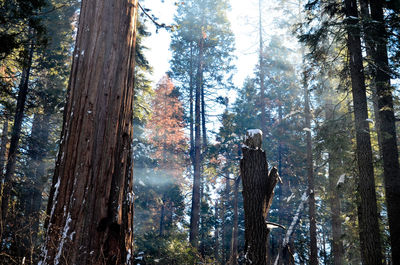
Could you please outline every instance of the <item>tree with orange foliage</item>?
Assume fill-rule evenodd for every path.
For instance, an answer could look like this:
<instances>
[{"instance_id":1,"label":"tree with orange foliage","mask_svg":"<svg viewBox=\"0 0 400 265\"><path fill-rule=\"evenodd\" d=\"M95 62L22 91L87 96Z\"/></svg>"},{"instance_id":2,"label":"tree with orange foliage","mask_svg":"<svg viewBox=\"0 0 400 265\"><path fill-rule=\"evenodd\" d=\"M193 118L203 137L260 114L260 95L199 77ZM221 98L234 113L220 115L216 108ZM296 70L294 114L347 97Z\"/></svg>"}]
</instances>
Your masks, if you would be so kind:
<instances>
[{"instance_id":1,"label":"tree with orange foliage","mask_svg":"<svg viewBox=\"0 0 400 265\"><path fill-rule=\"evenodd\" d=\"M161 188L162 194L162 201L160 219L159 234L164 235L166 229L170 228L176 220L172 220L173 212L180 206L174 204L176 194L172 194L171 191L179 189L179 184L183 183L183 175L185 168L185 158L183 154L187 144L187 140L184 134L183 108L178 96L179 95L170 78L166 74L159 82L155 91L155 97L152 103L152 116L147 124L146 128L149 135L149 143L154 147L153 159L157 160L156 175L160 179L160 183L166 184Z\"/></svg>"}]
</instances>

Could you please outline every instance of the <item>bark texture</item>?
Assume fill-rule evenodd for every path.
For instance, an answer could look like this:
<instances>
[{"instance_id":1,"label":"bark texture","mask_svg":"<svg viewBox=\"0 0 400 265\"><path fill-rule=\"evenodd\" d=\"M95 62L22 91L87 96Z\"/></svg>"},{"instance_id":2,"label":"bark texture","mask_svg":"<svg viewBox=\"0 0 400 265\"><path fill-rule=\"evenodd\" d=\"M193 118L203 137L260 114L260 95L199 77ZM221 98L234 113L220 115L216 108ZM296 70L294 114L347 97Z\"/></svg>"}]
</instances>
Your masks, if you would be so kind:
<instances>
[{"instance_id":1,"label":"bark texture","mask_svg":"<svg viewBox=\"0 0 400 265\"><path fill-rule=\"evenodd\" d=\"M268 166L265 153L261 148L262 141L258 140L262 137L259 133L254 135L248 134L246 144L242 149L243 157L240 162L240 170L243 186L243 195L245 218L245 248L246 264L259 265L267 265L267 240L269 232L266 222L268 211L272 201L274 188L278 181L278 176L277 169L274 167L268 175ZM254 144L250 146L249 142Z\"/></svg>"},{"instance_id":2,"label":"bark texture","mask_svg":"<svg viewBox=\"0 0 400 265\"><path fill-rule=\"evenodd\" d=\"M81 7L80 20L69 85L67 104L64 113L64 121L60 149L55 171L48 207L47 236L43 251L43 258L40 264L131 264L133 251L133 217L132 160L131 147L132 139L133 81L134 75L136 22L137 16L137 0L106 1L84 0Z\"/></svg>"},{"instance_id":3,"label":"bark texture","mask_svg":"<svg viewBox=\"0 0 400 265\"><path fill-rule=\"evenodd\" d=\"M394 265L400 264L400 174L398 150L397 145L395 117L394 112L393 105L392 88L390 84L390 71L387 52L387 34L385 26L384 15L382 1L370 1L371 19L374 21L372 29L372 37L375 42L372 58L376 67L375 72L375 80L376 96L378 100L378 110L381 154L383 159L384 177L389 226L391 244L392 260Z\"/></svg>"},{"instance_id":4,"label":"bark texture","mask_svg":"<svg viewBox=\"0 0 400 265\"><path fill-rule=\"evenodd\" d=\"M378 218L373 166L368 116L365 81L362 56L357 5L357 0L344 0L345 6L347 29L348 36L347 43L350 58L349 62L351 78L356 134L356 149L358 172L358 192L359 196L358 209L359 228L361 251L362 260L364 265L377 265L382 264L382 254Z\"/></svg>"}]
</instances>

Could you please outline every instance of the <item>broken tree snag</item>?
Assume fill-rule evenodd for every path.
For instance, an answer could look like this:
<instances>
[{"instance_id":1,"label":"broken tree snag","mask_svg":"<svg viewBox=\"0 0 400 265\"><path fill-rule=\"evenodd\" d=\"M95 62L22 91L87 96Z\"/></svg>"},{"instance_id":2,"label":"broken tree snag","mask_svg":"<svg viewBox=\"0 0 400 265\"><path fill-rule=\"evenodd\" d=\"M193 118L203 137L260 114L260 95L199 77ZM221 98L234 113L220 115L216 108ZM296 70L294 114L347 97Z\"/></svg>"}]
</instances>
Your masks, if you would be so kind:
<instances>
[{"instance_id":1,"label":"broken tree snag","mask_svg":"<svg viewBox=\"0 0 400 265\"><path fill-rule=\"evenodd\" d=\"M272 169L268 174L268 166L265 152L261 149L262 143L262 134L261 130L247 130L245 143L242 147L243 156L240 162L240 170L243 186L243 195L245 218L245 250L246 264L259 265L267 265L267 239L269 232L266 221L268 211L272 201L274 188L278 181L278 175L276 167Z\"/></svg>"}]
</instances>

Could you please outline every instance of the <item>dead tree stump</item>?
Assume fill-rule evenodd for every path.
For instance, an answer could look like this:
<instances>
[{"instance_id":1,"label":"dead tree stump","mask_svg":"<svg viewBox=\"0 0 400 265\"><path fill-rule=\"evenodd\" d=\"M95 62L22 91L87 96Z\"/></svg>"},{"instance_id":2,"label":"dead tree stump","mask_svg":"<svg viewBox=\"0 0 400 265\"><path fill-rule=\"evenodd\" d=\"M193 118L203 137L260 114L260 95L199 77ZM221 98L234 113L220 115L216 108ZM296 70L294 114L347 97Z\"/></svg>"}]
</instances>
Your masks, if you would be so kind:
<instances>
[{"instance_id":1,"label":"dead tree stump","mask_svg":"<svg viewBox=\"0 0 400 265\"><path fill-rule=\"evenodd\" d=\"M261 130L248 130L246 136L245 143L242 147L243 156L240 162L240 170L243 186L243 195L245 219L245 252L246 264L257 265L267 265L267 240L269 232L266 222L267 215L273 198L274 188L278 181L278 175L276 167L272 169L268 174L268 166L265 153L261 148L262 140L262 134Z\"/></svg>"}]
</instances>

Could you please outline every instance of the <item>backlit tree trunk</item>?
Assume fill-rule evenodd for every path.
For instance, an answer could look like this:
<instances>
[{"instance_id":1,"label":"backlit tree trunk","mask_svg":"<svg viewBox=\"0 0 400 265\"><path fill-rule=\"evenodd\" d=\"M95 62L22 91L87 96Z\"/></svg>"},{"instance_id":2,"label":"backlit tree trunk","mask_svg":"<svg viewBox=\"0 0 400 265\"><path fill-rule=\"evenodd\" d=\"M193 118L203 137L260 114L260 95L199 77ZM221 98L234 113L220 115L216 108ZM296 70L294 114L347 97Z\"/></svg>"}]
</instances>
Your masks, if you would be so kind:
<instances>
[{"instance_id":1,"label":"backlit tree trunk","mask_svg":"<svg viewBox=\"0 0 400 265\"><path fill-rule=\"evenodd\" d=\"M38 232L39 232L40 212L42 204L42 194L46 181L47 183L46 164L44 160L48 154L48 145L50 129L50 114L48 109L44 109L44 114L35 113L31 132L28 142L28 151L29 161L26 175L30 180L32 187L26 190L22 196L21 200L24 205L24 215L26 218L25 222L29 232L29 237L26 235L22 235L23 239L22 238L23 245L19 245L22 256L26 258L25 261L26 264L34 264L38 257L35 251Z\"/></svg>"},{"instance_id":2,"label":"backlit tree trunk","mask_svg":"<svg viewBox=\"0 0 400 265\"><path fill-rule=\"evenodd\" d=\"M215 260L219 262L220 261L219 248L219 240L220 242L219 235L219 230L220 230L218 221L216 221L214 226L215 231L214 234L215 239L214 254ZM218 220L219 218L219 213L218 209L219 207L217 199L215 202L215 212L214 214L215 220Z\"/></svg>"},{"instance_id":3,"label":"backlit tree trunk","mask_svg":"<svg viewBox=\"0 0 400 265\"><path fill-rule=\"evenodd\" d=\"M232 231L232 227L230 222L226 220L223 224L223 240L222 249L224 254L223 257L224 257L223 261L224 263L228 262L228 261L230 257L230 248L231 236L230 238L228 233ZM231 185L228 173L225 179L225 192L223 200L225 205L225 213L229 212L231 208ZM225 216L223 216L223 220L225 220Z\"/></svg>"},{"instance_id":4,"label":"backlit tree trunk","mask_svg":"<svg viewBox=\"0 0 400 265\"><path fill-rule=\"evenodd\" d=\"M273 168L269 174L265 151L261 150L262 142L262 137L261 132L248 131L246 138L245 145L242 149L243 153L243 157L240 161L240 170L243 186L243 198L245 218L245 248L246 264L259 265L267 265L267 240L269 232L266 222L268 211L272 201L274 188L278 180L277 168Z\"/></svg>"},{"instance_id":5,"label":"backlit tree trunk","mask_svg":"<svg viewBox=\"0 0 400 265\"><path fill-rule=\"evenodd\" d=\"M262 0L258 0L259 22L259 68L260 90L260 96L259 101L260 99L261 117L261 129L263 133L264 140L267 134L267 126L266 107L265 88L264 81L265 77L264 70L263 45L264 47L263 40L262 18L263 11L262 13Z\"/></svg>"},{"instance_id":6,"label":"backlit tree trunk","mask_svg":"<svg viewBox=\"0 0 400 265\"><path fill-rule=\"evenodd\" d=\"M331 210L332 241L331 243L333 258L333 265L343 265L344 251L342 237L341 221L340 200L340 192L338 188L339 175L343 173L340 156L339 158L338 154L342 153L339 147L335 147L331 145L328 145L329 163L328 169L329 181L329 199ZM326 121L331 122L336 121L337 117L335 114L335 106L332 101L328 98L326 105ZM332 141L341 141L341 139L332 134Z\"/></svg>"},{"instance_id":7,"label":"backlit tree trunk","mask_svg":"<svg viewBox=\"0 0 400 265\"><path fill-rule=\"evenodd\" d=\"M192 246L196 248L198 247L199 224L200 218L200 202L201 168L201 164L202 160L201 153L202 144L201 135L201 92L203 80L203 58L204 40L202 37L199 41L199 53L197 71L196 75L195 98L195 119L194 128L195 132L194 145L194 166L193 164L194 170L193 186L192 199L192 203L190 223L190 231L189 240Z\"/></svg>"},{"instance_id":8,"label":"backlit tree trunk","mask_svg":"<svg viewBox=\"0 0 400 265\"><path fill-rule=\"evenodd\" d=\"M356 150L358 170L358 192L359 196L358 211L360 242L362 260L364 265L377 265L382 264L382 254L378 218L373 166L371 145L369 129L367 101L362 55L360 36L360 31L358 17L357 0L344 0L345 6L348 38L347 45L349 52L349 59L353 99L356 135Z\"/></svg>"},{"instance_id":9,"label":"backlit tree trunk","mask_svg":"<svg viewBox=\"0 0 400 265\"><path fill-rule=\"evenodd\" d=\"M236 265L239 263L237 262L238 256L238 202L240 178L240 176L235 179L234 188L234 207L233 226L231 244L231 249L229 265Z\"/></svg>"},{"instance_id":10,"label":"backlit tree trunk","mask_svg":"<svg viewBox=\"0 0 400 265\"><path fill-rule=\"evenodd\" d=\"M378 98L380 141L381 152L383 160L384 177L388 217L391 243L392 260L394 265L400 264L400 174L398 150L397 146L395 118L393 106L392 88L390 84L390 71L387 52L387 34L385 26L384 15L382 1L370 1L371 17L373 21L372 36L375 43L372 57L376 68L375 73L375 79L376 97Z\"/></svg>"},{"instance_id":11,"label":"backlit tree trunk","mask_svg":"<svg viewBox=\"0 0 400 265\"><path fill-rule=\"evenodd\" d=\"M313 164L312 144L311 129L311 117L310 102L309 104L310 97L308 89L307 80L307 76L304 71L303 82L304 89L305 111L306 140L307 148L306 163L307 169L308 191L309 195L308 199L309 205L309 213L310 225L309 229L310 233L310 265L318 265L318 254L317 239L316 224L315 201L314 173Z\"/></svg>"},{"instance_id":12,"label":"backlit tree trunk","mask_svg":"<svg viewBox=\"0 0 400 265\"><path fill-rule=\"evenodd\" d=\"M1 140L0 153L0 174L2 182L4 178L4 177L3 173L6 160L6 155L8 139L8 129L9 123L8 116L5 116L5 119L3 125ZM3 220L1 207L2 203L3 191L3 187L4 186L0 187L0 239L2 238L3 230Z\"/></svg>"},{"instance_id":13,"label":"backlit tree trunk","mask_svg":"<svg viewBox=\"0 0 400 265\"><path fill-rule=\"evenodd\" d=\"M340 205L339 192L337 188L338 174L337 175L339 165L337 163L337 158L334 154L335 151L332 151L329 155L329 180L330 200L331 212L332 234L332 249L333 259L334 265L343 265L343 247L342 236L340 212Z\"/></svg>"},{"instance_id":14,"label":"backlit tree trunk","mask_svg":"<svg viewBox=\"0 0 400 265\"><path fill-rule=\"evenodd\" d=\"M131 147L132 141L133 80L135 56L135 41L138 0L112 0L108 1L84 0L81 7L80 19L69 84L67 104L64 113L64 121L60 149L53 180L48 209L47 235L43 251L43 258L40 264L132 264L133 228L132 153Z\"/></svg>"},{"instance_id":15,"label":"backlit tree trunk","mask_svg":"<svg viewBox=\"0 0 400 265\"><path fill-rule=\"evenodd\" d=\"M2 186L1 188L3 192L1 200L1 215L3 227L7 221L7 215L9 204L9 200L11 196L12 186L12 179L15 173L19 143L21 135L21 131L24 113L29 86L29 81L33 58L34 48L34 40L32 39L30 44L26 47L28 55L24 60L20 83L18 92L16 108L14 118L14 123L11 132L10 146L8 151L8 155L5 174L1 184ZM32 30L29 30L30 37L33 38Z\"/></svg>"},{"instance_id":16,"label":"backlit tree trunk","mask_svg":"<svg viewBox=\"0 0 400 265\"><path fill-rule=\"evenodd\" d=\"M6 153L8 138L8 134L9 120L8 116L5 116L3 124L1 140L0 153L0 174L2 175L4 170L4 166L6 161Z\"/></svg>"}]
</instances>

